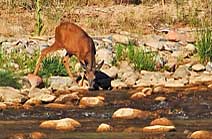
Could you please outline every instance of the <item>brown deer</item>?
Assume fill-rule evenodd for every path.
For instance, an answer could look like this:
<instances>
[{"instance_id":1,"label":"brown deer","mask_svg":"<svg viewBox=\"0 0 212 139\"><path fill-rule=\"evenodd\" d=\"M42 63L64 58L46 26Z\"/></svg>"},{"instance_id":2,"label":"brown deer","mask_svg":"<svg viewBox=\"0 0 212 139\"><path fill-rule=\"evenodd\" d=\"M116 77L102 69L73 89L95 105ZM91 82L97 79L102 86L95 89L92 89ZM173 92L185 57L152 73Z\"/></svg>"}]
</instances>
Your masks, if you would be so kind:
<instances>
[{"instance_id":1,"label":"brown deer","mask_svg":"<svg viewBox=\"0 0 212 139\"><path fill-rule=\"evenodd\" d=\"M42 60L48 53L56 51L56 50L65 49L67 52L63 59L63 63L68 74L72 79L74 77L73 76L70 70L69 63L69 58L73 55L75 55L78 59L85 70L85 77L87 78L88 82L88 87L92 89L95 82L95 71L100 69L104 62L104 61L97 65L96 64L95 56L96 52L95 46L93 41L91 37L81 28L75 24L73 23L68 22L64 22L55 28L55 42L49 47L42 50L37 62L36 67L34 71L34 75L37 75L38 72L41 64Z\"/></svg>"}]
</instances>

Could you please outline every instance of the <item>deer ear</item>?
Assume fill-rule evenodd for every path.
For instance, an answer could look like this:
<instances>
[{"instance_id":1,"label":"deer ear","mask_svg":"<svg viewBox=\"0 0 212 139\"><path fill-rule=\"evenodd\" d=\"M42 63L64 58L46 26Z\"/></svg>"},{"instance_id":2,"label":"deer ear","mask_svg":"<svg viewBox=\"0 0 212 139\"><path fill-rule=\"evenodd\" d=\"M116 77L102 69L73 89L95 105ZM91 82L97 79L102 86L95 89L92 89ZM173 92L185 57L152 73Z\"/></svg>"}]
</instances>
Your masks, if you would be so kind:
<instances>
[{"instance_id":1,"label":"deer ear","mask_svg":"<svg viewBox=\"0 0 212 139\"><path fill-rule=\"evenodd\" d=\"M96 66L96 70L100 70L104 63L104 60L101 61L103 62L101 62Z\"/></svg>"},{"instance_id":2,"label":"deer ear","mask_svg":"<svg viewBox=\"0 0 212 139\"><path fill-rule=\"evenodd\" d=\"M80 62L81 65L86 72L87 68L86 64L84 64L84 63L80 61Z\"/></svg>"}]
</instances>

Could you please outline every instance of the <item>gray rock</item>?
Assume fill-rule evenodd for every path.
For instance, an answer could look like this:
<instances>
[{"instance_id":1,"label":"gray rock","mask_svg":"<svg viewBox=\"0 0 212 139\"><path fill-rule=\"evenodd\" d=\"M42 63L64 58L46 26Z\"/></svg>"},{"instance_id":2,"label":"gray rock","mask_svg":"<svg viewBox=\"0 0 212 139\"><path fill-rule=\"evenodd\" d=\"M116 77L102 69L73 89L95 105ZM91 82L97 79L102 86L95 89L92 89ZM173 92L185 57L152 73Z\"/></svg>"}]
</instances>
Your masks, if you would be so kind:
<instances>
[{"instance_id":1,"label":"gray rock","mask_svg":"<svg viewBox=\"0 0 212 139\"><path fill-rule=\"evenodd\" d=\"M22 94L20 90L15 89L11 87L0 87L0 97L1 101L5 102L20 103L24 103L28 98L28 97Z\"/></svg>"},{"instance_id":2,"label":"gray rock","mask_svg":"<svg viewBox=\"0 0 212 139\"><path fill-rule=\"evenodd\" d=\"M192 66L192 70L196 71L197 72L204 71L205 70L205 66L201 64L196 64Z\"/></svg>"},{"instance_id":3,"label":"gray rock","mask_svg":"<svg viewBox=\"0 0 212 139\"><path fill-rule=\"evenodd\" d=\"M130 41L129 37L125 35L115 34L112 36L112 41L117 43L128 44L130 43Z\"/></svg>"},{"instance_id":4,"label":"gray rock","mask_svg":"<svg viewBox=\"0 0 212 139\"><path fill-rule=\"evenodd\" d=\"M111 65L111 64L113 60L113 55L111 50L104 48L100 49L96 52L96 59L97 61L101 61L104 60L104 63L110 65Z\"/></svg>"},{"instance_id":5,"label":"gray rock","mask_svg":"<svg viewBox=\"0 0 212 139\"><path fill-rule=\"evenodd\" d=\"M196 48L194 44L190 44L190 43L186 45L185 48L185 49L194 54L196 52Z\"/></svg>"},{"instance_id":6,"label":"gray rock","mask_svg":"<svg viewBox=\"0 0 212 139\"><path fill-rule=\"evenodd\" d=\"M190 76L190 73L187 66L179 66L181 67L177 68L172 77L175 79L177 79L186 78Z\"/></svg>"},{"instance_id":7,"label":"gray rock","mask_svg":"<svg viewBox=\"0 0 212 139\"><path fill-rule=\"evenodd\" d=\"M106 73L108 76L112 78L116 78L118 74L119 69L117 67L113 66L110 68L106 69L102 69L102 72Z\"/></svg>"},{"instance_id":8,"label":"gray rock","mask_svg":"<svg viewBox=\"0 0 212 139\"><path fill-rule=\"evenodd\" d=\"M145 71L141 71L139 79L136 81L136 83L135 87L139 86L143 86L156 85L164 85L166 81L166 78L164 73L156 72Z\"/></svg>"},{"instance_id":9,"label":"gray rock","mask_svg":"<svg viewBox=\"0 0 212 139\"><path fill-rule=\"evenodd\" d=\"M212 62L208 62L206 66L206 71L211 72L212 70Z\"/></svg>"},{"instance_id":10,"label":"gray rock","mask_svg":"<svg viewBox=\"0 0 212 139\"><path fill-rule=\"evenodd\" d=\"M50 88L55 89L63 89L61 90L69 88L73 85L74 81L74 80L69 77L54 76L50 77L49 80Z\"/></svg>"}]
</instances>

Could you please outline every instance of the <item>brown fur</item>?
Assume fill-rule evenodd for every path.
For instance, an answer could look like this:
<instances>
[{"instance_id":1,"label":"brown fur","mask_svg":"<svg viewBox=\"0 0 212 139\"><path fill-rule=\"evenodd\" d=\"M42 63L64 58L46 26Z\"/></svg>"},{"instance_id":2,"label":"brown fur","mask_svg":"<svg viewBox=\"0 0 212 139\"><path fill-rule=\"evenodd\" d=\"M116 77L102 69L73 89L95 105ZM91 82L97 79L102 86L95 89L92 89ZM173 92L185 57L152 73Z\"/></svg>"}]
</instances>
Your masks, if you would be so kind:
<instances>
[{"instance_id":1,"label":"brown fur","mask_svg":"<svg viewBox=\"0 0 212 139\"><path fill-rule=\"evenodd\" d=\"M96 65L95 57L96 51L93 40L92 39L84 30L75 24L73 23L68 22L64 22L60 24L60 25L56 27L55 32L55 41L52 46L49 47L43 50L42 51L37 63L36 66L34 73L36 75L38 72L42 60L48 53L53 52L60 49L64 49L67 51L67 55L63 58L63 62L66 69L70 77L73 77L69 67L69 57L73 55L75 55L78 59L84 66L86 70L87 79L91 82L94 80Z\"/></svg>"}]
</instances>

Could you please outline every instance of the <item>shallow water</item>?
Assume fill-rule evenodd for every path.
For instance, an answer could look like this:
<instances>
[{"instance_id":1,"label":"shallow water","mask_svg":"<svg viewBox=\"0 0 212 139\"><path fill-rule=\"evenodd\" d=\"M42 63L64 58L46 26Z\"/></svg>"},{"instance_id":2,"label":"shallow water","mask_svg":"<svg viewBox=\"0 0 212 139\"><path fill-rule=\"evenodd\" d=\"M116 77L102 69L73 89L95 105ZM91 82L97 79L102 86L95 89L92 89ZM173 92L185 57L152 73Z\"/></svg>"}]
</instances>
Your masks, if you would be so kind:
<instances>
[{"instance_id":1,"label":"shallow water","mask_svg":"<svg viewBox=\"0 0 212 139\"><path fill-rule=\"evenodd\" d=\"M183 92L163 94L154 94L146 98L135 101L129 99L130 96L127 90L121 91L97 91L88 93L84 96L95 96L100 95L105 97L105 106L101 107L81 109L77 107L66 109L55 109L45 108L45 105L34 107L28 110L24 109L18 109L12 108L0 111L0 139L3 139L11 136L17 133L23 133L25 134L37 131L44 133L51 139L96 139L98 138L105 139L166 139L164 138L177 139L186 138L189 132L192 132L198 130L212 130L212 92L207 91L201 92L183 93ZM135 108L152 112L161 117L166 117L174 122L177 131L165 133L152 133L134 132L130 133L123 131L130 127L136 127L141 128L149 125L152 120L157 117L149 117L146 119L124 120L116 120L111 118L114 111L124 107ZM75 131L64 131L48 130L39 128L39 124L44 120L65 118L69 117L79 121L82 126ZM102 123L107 123L114 127L114 132L110 133L96 133L96 128ZM168 100L159 102L153 99L158 96L165 96Z\"/></svg>"}]
</instances>

